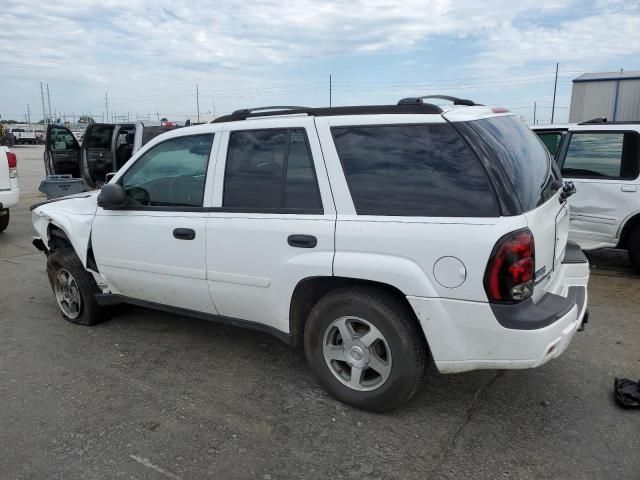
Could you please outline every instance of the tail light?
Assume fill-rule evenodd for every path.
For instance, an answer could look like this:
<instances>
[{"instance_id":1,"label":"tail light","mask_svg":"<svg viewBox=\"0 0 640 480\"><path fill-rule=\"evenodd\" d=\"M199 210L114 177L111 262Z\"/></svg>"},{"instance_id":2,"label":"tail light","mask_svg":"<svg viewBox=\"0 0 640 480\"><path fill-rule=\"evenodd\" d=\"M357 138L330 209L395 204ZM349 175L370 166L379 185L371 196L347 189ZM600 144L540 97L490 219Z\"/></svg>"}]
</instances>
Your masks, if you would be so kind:
<instances>
[{"instance_id":1,"label":"tail light","mask_svg":"<svg viewBox=\"0 0 640 480\"><path fill-rule=\"evenodd\" d=\"M15 153L11 152L6 152L8 162L9 172L9 177L12 178L16 178L17 176L17 158Z\"/></svg>"},{"instance_id":2,"label":"tail light","mask_svg":"<svg viewBox=\"0 0 640 480\"><path fill-rule=\"evenodd\" d=\"M177 126L176 122L164 121L162 123L161 121L161 126L165 128L173 128Z\"/></svg>"},{"instance_id":3,"label":"tail light","mask_svg":"<svg viewBox=\"0 0 640 480\"><path fill-rule=\"evenodd\" d=\"M535 248L533 235L529 229L524 229L504 235L495 246L489 260L485 274L484 281L485 290L490 301L500 303L512 303L519 302L528 298L532 295L534 287L535 257Z\"/></svg>"}]
</instances>

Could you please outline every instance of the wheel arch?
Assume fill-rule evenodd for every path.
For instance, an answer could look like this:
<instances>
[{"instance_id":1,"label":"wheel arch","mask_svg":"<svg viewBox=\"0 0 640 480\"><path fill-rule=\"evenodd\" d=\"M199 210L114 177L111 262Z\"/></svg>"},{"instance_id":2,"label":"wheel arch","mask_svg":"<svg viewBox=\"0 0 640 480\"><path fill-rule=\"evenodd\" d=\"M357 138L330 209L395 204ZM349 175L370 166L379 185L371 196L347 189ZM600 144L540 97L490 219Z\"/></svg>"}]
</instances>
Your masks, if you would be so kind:
<instances>
[{"instance_id":1,"label":"wheel arch","mask_svg":"<svg viewBox=\"0 0 640 480\"><path fill-rule=\"evenodd\" d=\"M290 342L294 346L303 346L305 324L312 309L319 300L331 292L347 286L362 286L374 288L393 296L404 304L413 317L426 345L428 345L427 339L415 313L404 292L391 284L357 278L333 276L310 277L300 280L294 289L291 299L289 313Z\"/></svg>"},{"instance_id":2,"label":"wheel arch","mask_svg":"<svg viewBox=\"0 0 640 480\"><path fill-rule=\"evenodd\" d=\"M620 233L619 237L618 248L627 249L628 240L632 233L636 228L640 226L640 212L636 212L628 217L623 223Z\"/></svg>"}]
</instances>

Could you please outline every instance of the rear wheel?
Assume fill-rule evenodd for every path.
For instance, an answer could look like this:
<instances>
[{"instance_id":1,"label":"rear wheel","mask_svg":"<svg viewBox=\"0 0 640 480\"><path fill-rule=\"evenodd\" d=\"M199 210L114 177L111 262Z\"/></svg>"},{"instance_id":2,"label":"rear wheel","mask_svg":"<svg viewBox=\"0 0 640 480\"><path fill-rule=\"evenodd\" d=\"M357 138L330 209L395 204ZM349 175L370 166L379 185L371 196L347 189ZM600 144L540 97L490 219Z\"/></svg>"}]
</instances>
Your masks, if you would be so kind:
<instances>
[{"instance_id":1,"label":"rear wheel","mask_svg":"<svg viewBox=\"0 0 640 480\"><path fill-rule=\"evenodd\" d=\"M100 322L104 316L103 310L95 300L94 295L100 292L92 276L84 267L72 247L66 247L55 251L49 255L47 262L47 273L59 308L63 317L72 323L89 326Z\"/></svg>"},{"instance_id":2,"label":"rear wheel","mask_svg":"<svg viewBox=\"0 0 640 480\"><path fill-rule=\"evenodd\" d=\"M381 289L366 287L347 287L335 291L322 298L313 308L305 326L304 341L307 360L326 389L340 401L362 409L379 412L393 409L411 398L420 387L426 364L426 346L413 314L405 303Z\"/></svg>"},{"instance_id":3,"label":"rear wheel","mask_svg":"<svg viewBox=\"0 0 640 480\"><path fill-rule=\"evenodd\" d=\"M8 227L10 219L10 214L9 209L0 209L0 232L2 232Z\"/></svg>"},{"instance_id":4,"label":"rear wheel","mask_svg":"<svg viewBox=\"0 0 640 480\"><path fill-rule=\"evenodd\" d=\"M629 257L630 261L636 270L640 272L640 225L635 227L630 236L628 240L627 247Z\"/></svg>"}]
</instances>

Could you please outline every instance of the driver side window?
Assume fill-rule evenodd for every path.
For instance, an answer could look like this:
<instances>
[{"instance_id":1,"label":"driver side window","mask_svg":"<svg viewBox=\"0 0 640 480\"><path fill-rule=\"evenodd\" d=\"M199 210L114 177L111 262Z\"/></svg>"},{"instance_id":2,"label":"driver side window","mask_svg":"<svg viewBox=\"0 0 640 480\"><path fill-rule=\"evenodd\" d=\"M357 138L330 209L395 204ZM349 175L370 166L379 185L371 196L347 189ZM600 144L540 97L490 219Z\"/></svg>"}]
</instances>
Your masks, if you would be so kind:
<instances>
[{"instance_id":1,"label":"driver side window","mask_svg":"<svg viewBox=\"0 0 640 480\"><path fill-rule=\"evenodd\" d=\"M202 207L203 203L207 167L214 136L212 132L210 134L177 137L158 144L143 155L135 163L122 177L121 184L130 201L130 206Z\"/></svg>"}]
</instances>

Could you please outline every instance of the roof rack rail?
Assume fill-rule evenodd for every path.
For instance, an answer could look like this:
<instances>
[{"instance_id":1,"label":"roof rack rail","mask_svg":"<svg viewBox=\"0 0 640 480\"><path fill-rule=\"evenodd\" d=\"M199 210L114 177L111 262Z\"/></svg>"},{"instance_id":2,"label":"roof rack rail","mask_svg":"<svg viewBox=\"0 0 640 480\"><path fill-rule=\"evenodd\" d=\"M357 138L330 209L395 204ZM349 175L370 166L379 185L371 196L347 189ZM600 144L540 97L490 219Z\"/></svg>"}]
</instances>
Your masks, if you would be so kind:
<instances>
[{"instance_id":1,"label":"roof rack rail","mask_svg":"<svg viewBox=\"0 0 640 480\"><path fill-rule=\"evenodd\" d=\"M411 104L424 104L423 99L438 99L450 101L455 105L475 106L481 104L477 104L471 100L451 96L443 95L426 95L428 96L413 97L409 97L401 99L398 103L398 105Z\"/></svg>"},{"instance_id":2,"label":"roof rack rail","mask_svg":"<svg viewBox=\"0 0 640 480\"><path fill-rule=\"evenodd\" d=\"M231 114L219 117L210 123L219 123L245 120L249 118L264 117L282 115L300 115L305 114L311 116L328 116L351 115L382 114L441 114L443 111L439 106L427 103L420 102L394 105L377 105L355 106L327 107L312 108L304 107L261 107L257 108L236 110Z\"/></svg>"},{"instance_id":3,"label":"roof rack rail","mask_svg":"<svg viewBox=\"0 0 640 480\"><path fill-rule=\"evenodd\" d=\"M606 123L608 123L606 117L597 117L592 119L578 123L578 125L601 124Z\"/></svg>"}]
</instances>

